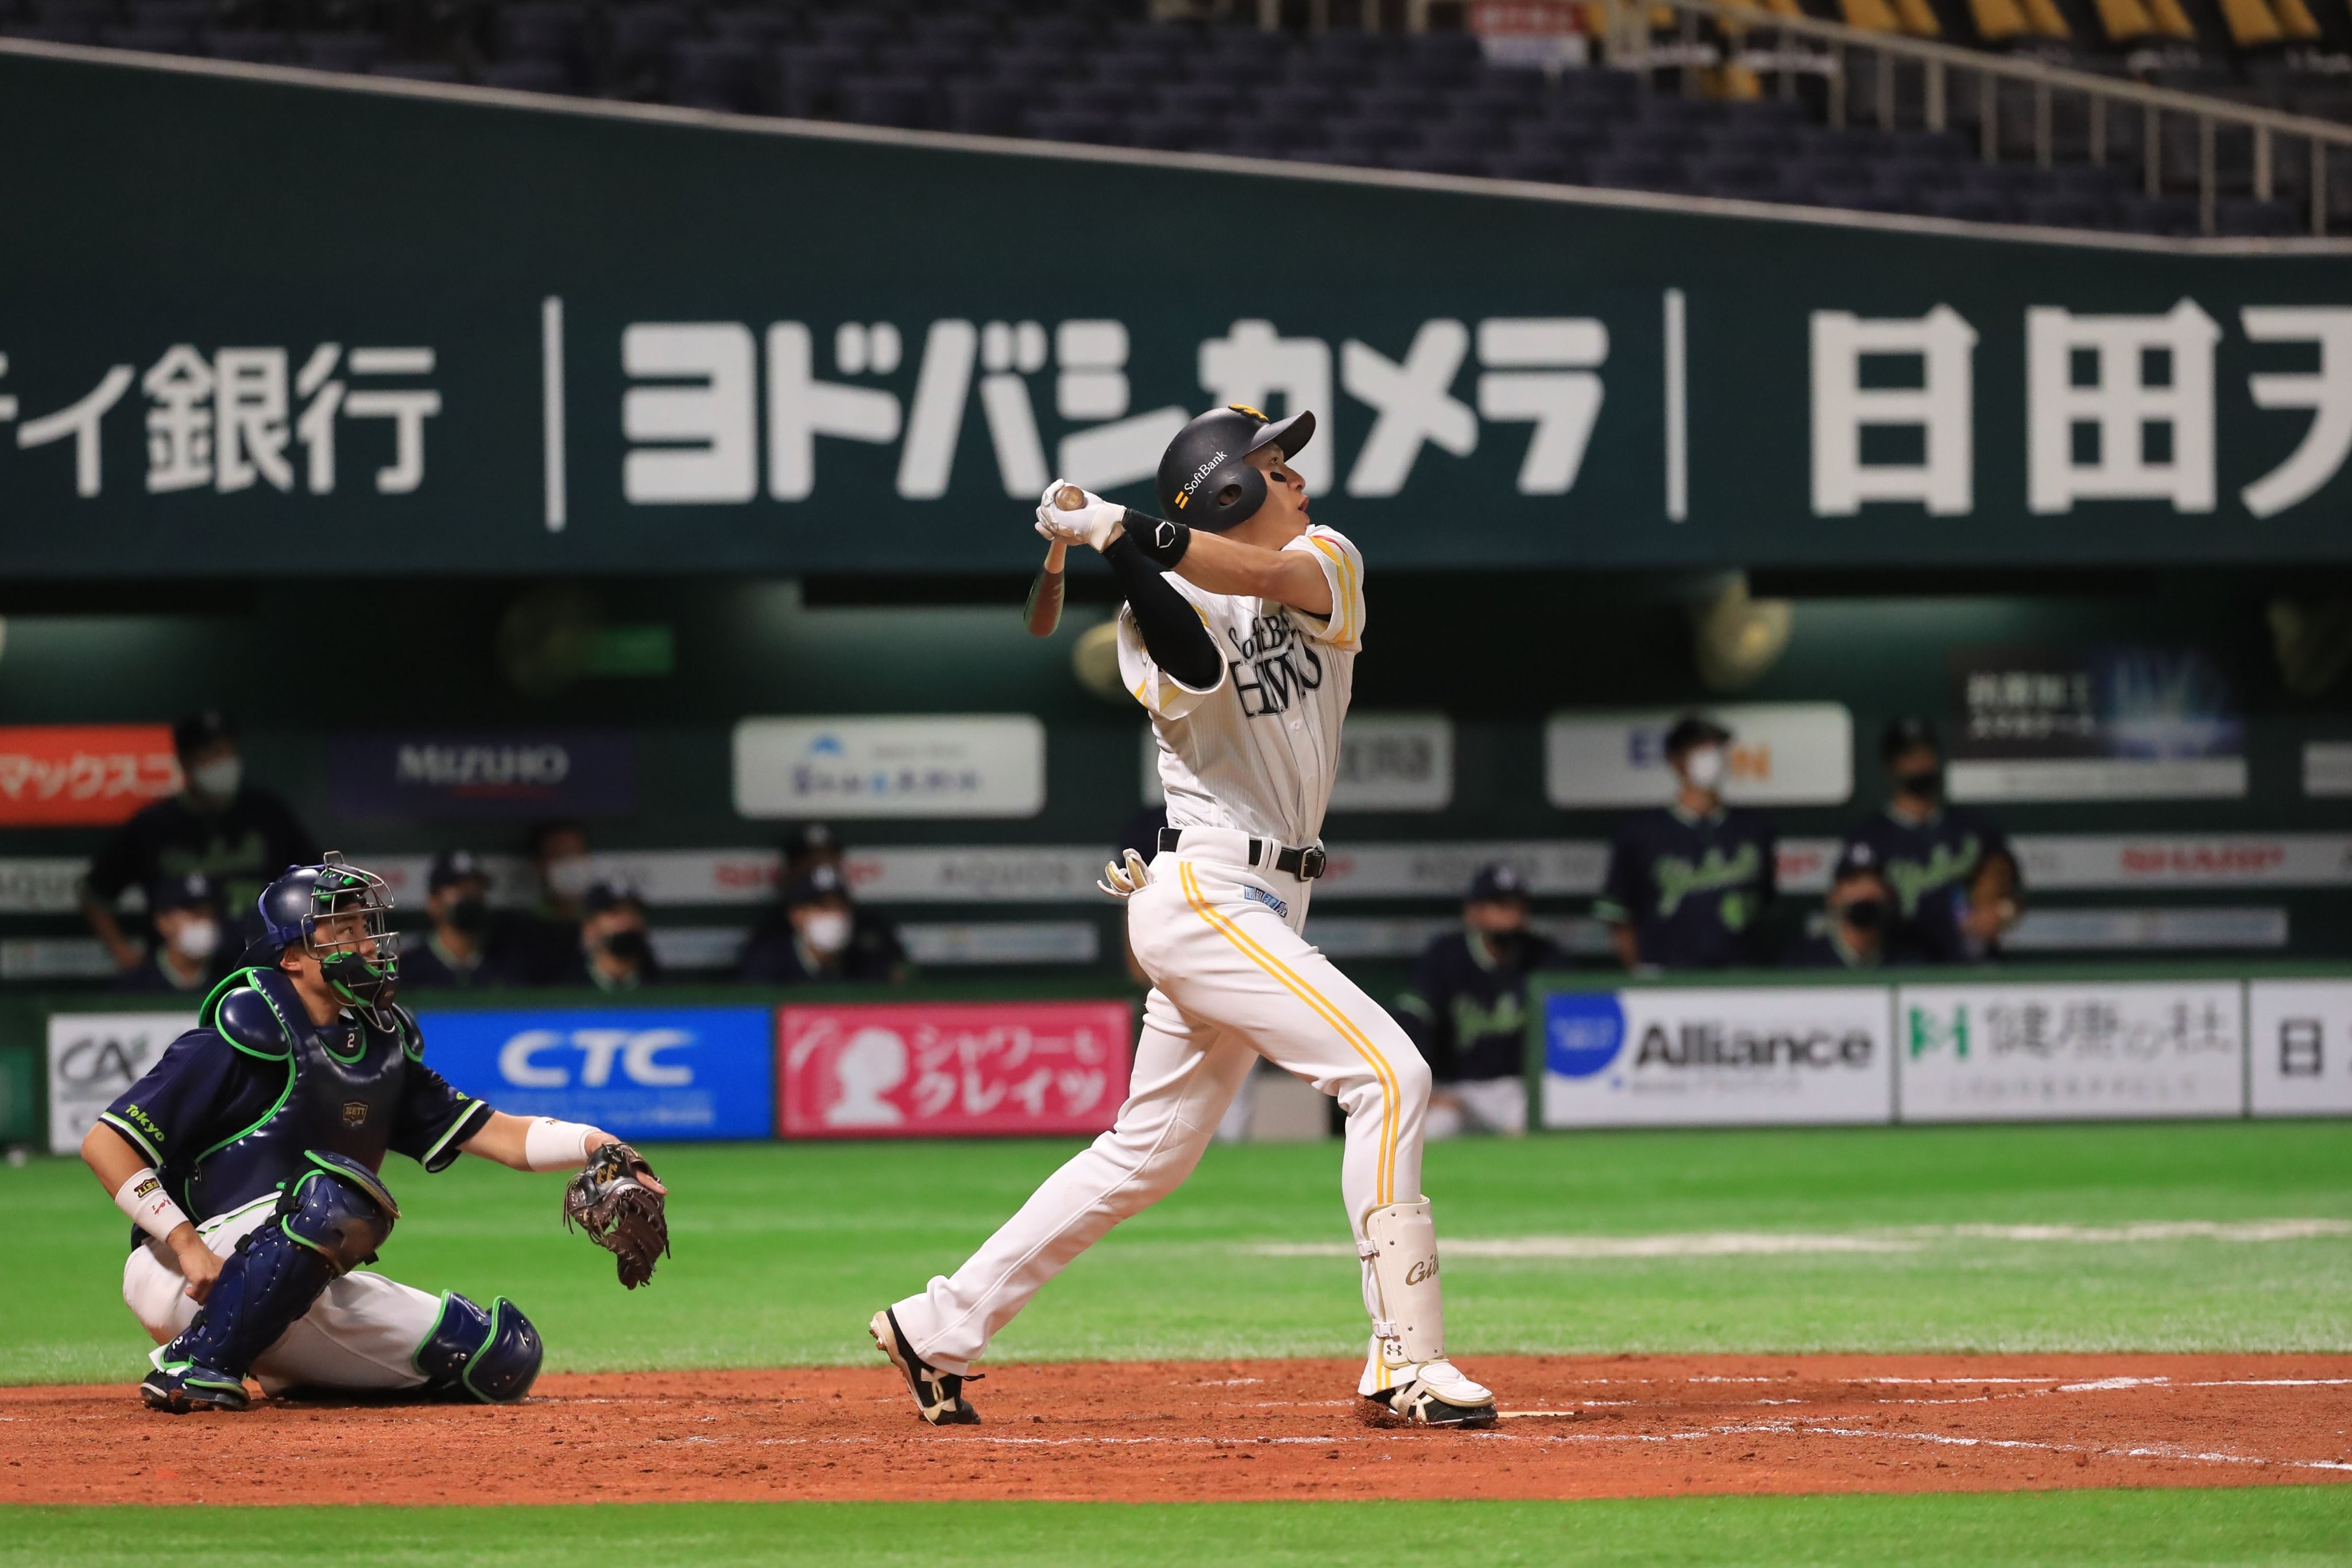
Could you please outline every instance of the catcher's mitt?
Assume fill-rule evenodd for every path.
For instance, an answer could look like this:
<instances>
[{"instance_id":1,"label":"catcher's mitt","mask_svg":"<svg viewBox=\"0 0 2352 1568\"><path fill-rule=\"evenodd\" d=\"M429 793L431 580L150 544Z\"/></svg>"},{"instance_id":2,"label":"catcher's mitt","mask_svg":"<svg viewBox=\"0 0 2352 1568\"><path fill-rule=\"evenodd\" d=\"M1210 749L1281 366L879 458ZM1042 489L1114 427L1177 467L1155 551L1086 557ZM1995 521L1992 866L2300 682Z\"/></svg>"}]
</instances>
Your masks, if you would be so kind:
<instances>
[{"instance_id":1,"label":"catcher's mitt","mask_svg":"<svg viewBox=\"0 0 2352 1568\"><path fill-rule=\"evenodd\" d=\"M619 1281L629 1290L651 1280L656 1259L669 1254L664 1193L645 1159L628 1145L616 1141L603 1145L591 1155L586 1167L567 1185L562 1210L567 1230L577 1223L594 1242L615 1254Z\"/></svg>"}]
</instances>

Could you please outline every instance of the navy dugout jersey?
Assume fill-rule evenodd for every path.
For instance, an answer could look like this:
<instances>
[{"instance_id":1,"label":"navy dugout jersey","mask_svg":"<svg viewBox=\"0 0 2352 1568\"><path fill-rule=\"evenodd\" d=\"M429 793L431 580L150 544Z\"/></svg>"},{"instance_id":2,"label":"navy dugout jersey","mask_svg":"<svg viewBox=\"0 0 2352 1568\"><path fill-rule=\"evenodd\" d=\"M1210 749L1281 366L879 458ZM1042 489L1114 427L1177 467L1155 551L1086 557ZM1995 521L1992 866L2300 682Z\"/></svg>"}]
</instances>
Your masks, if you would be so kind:
<instances>
[{"instance_id":1,"label":"navy dugout jersey","mask_svg":"<svg viewBox=\"0 0 2352 1568\"><path fill-rule=\"evenodd\" d=\"M1706 818L1692 816L1677 805L1636 814L1622 825L1613 843L1603 891L1593 910L1601 919L1633 925L1642 963L1667 967L1720 967L1769 962L1761 925L1775 894L1777 839L1769 820L1751 811L1721 808Z\"/></svg>"}]
</instances>

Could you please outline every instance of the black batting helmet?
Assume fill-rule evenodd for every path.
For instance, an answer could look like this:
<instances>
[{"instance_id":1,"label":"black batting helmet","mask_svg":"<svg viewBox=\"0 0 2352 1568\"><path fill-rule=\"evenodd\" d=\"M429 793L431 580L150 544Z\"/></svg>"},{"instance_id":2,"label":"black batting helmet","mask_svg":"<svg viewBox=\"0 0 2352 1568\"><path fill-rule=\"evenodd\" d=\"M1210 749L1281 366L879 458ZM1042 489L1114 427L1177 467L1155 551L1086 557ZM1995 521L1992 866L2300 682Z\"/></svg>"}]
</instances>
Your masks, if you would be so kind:
<instances>
[{"instance_id":1,"label":"black batting helmet","mask_svg":"<svg viewBox=\"0 0 2352 1568\"><path fill-rule=\"evenodd\" d=\"M1157 473L1157 493L1165 516L1197 528L1218 533L1242 524L1257 511L1267 497L1266 476L1245 461L1249 455L1270 444L1278 446L1286 459L1301 450L1315 434L1315 414L1304 411L1275 423L1255 408L1237 404L1211 410L1188 423L1166 449Z\"/></svg>"}]
</instances>

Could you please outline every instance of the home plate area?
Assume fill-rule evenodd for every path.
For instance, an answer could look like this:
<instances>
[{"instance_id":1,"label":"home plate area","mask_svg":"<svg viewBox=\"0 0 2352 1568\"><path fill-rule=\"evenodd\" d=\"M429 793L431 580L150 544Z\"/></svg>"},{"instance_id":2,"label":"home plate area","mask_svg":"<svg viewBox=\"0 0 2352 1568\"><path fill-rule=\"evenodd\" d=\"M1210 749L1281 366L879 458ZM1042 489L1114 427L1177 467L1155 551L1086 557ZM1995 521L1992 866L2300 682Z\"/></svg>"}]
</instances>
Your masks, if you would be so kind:
<instances>
[{"instance_id":1,"label":"home plate area","mask_svg":"<svg viewBox=\"0 0 2352 1568\"><path fill-rule=\"evenodd\" d=\"M1499 1390L1504 1419L1489 1432L1427 1431L1385 1424L1352 1394L1358 1364L1338 1361L1004 1364L971 1390L982 1426L936 1431L920 1424L896 1374L884 1367L544 1376L525 1405L497 1407L268 1400L243 1416L160 1416L142 1410L129 1386L0 1388L0 1500L37 1503L150 1501L160 1479L187 1500L250 1504L338 1495L365 1475L370 1501L524 1503L565 1500L1010 1498L1134 1500L1314 1497L1525 1498L2216 1485L2352 1480L2352 1355L2084 1355L1469 1357L1468 1366Z\"/></svg>"}]
</instances>

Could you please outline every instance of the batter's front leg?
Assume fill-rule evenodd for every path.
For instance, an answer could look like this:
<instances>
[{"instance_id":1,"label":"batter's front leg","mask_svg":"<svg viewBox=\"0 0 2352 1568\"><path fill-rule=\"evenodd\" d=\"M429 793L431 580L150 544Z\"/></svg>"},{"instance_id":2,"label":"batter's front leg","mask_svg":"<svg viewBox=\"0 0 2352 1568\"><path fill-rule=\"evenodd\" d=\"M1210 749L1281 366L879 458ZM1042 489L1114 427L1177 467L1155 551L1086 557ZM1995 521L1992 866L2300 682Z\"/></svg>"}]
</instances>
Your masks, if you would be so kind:
<instances>
[{"instance_id":1,"label":"batter's front leg","mask_svg":"<svg viewBox=\"0 0 2352 1568\"><path fill-rule=\"evenodd\" d=\"M925 1291L896 1303L891 1312L908 1344L930 1366L951 1375L963 1376L1000 1328L1021 1311L1040 1288L1112 1227L1173 1191L1193 1169L1255 1057L1246 1043L1186 1018L1166 996L1155 989L1147 999L1129 1093L1112 1129L1056 1171L951 1277L934 1277Z\"/></svg>"}]
</instances>

